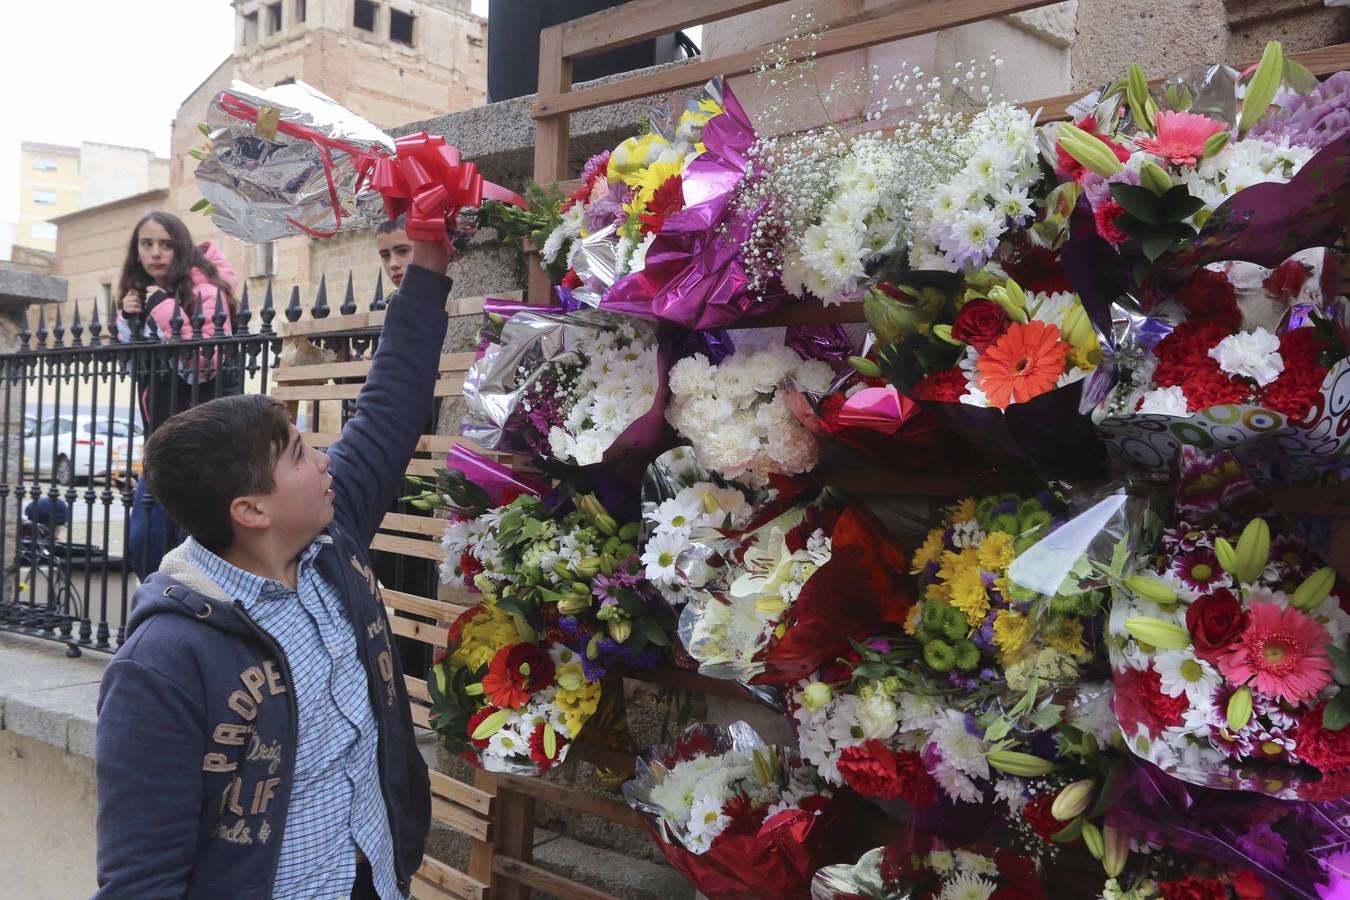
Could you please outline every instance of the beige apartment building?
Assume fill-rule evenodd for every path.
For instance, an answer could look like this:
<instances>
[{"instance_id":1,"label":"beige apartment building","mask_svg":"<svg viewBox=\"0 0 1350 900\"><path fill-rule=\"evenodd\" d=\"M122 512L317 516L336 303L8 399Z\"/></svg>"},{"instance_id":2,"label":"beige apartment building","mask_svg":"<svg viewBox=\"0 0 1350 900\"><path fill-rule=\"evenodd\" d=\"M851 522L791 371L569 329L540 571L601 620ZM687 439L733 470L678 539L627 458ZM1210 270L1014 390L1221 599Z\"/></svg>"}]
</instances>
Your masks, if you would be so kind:
<instances>
[{"instance_id":1,"label":"beige apartment building","mask_svg":"<svg viewBox=\"0 0 1350 900\"><path fill-rule=\"evenodd\" d=\"M24 141L20 149L19 196L19 218L15 245L51 252L56 249L57 227L49 220L80 208L80 148L60 145Z\"/></svg>"}]
</instances>

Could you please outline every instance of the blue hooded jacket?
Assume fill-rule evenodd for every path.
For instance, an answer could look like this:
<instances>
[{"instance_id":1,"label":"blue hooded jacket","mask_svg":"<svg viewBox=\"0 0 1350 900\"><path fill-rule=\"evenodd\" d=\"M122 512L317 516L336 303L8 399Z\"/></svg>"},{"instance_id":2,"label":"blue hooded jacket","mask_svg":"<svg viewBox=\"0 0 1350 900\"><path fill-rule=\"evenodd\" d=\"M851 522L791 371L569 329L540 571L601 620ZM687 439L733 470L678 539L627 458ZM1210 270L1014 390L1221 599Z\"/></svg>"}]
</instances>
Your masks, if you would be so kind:
<instances>
[{"instance_id":1,"label":"blue hooded jacket","mask_svg":"<svg viewBox=\"0 0 1350 900\"><path fill-rule=\"evenodd\" d=\"M159 571L137 590L127 627L128 637L105 672L100 690L96 751L99 898L246 900L270 898L287 816L299 722L287 662L278 644L245 614L242 606L189 561L185 547L168 553ZM341 588L366 672L378 724L380 783L367 786L383 793L393 837L398 882L405 894L422 857L431 812L427 768L416 746L403 675L367 549L386 511L402 487L405 470L430 410L447 322L444 305L452 283L446 276L411 266L388 309L378 350L354 416L329 451L334 482L334 516L316 560L322 576Z\"/></svg>"}]
</instances>

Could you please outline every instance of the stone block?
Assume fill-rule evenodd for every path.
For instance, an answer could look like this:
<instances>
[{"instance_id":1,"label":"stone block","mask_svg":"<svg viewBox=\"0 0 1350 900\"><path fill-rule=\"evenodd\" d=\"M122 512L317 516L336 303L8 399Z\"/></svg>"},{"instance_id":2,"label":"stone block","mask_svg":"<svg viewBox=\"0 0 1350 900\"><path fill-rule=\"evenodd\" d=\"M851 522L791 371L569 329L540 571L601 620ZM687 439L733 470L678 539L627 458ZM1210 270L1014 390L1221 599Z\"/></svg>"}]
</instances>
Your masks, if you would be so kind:
<instances>
[{"instance_id":1,"label":"stone block","mask_svg":"<svg viewBox=\"0 0 1350 900\"><path fill-rule=\"evenodd\" d=\"M8 306L12 304L26 305L30 303L61 303L66 300L68 284L65 278L6 268L0 268L0 305Z\"/></svg>"}]
</instances>

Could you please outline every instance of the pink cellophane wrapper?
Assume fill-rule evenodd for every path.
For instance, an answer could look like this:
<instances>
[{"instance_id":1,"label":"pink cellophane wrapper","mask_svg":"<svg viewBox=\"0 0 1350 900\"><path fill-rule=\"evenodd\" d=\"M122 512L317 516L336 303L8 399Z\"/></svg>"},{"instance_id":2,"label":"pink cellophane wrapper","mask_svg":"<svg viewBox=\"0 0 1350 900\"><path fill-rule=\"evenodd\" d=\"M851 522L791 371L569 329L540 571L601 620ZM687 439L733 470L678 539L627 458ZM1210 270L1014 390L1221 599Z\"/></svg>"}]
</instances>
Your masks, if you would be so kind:
<instances>
[{"instance_id":1,"label":"pink cellophane wrapper","mask_svg":"<svg viewBox=\"0 0 1350 900\"><path fill-rule=\"evenodd\" d=\"M753 127L730 87L723 85L724 112L708 120L701 135L706 150L689 165L683 177L685 208L667 218L647 253L643 270L617 280L605 294L600 309L673 322L694 329L718 328L735 322L748 314L769 311L789 297L781 288L763 296L751 292L740 254L749 232L750 216L734 207L735 190L745 174L747 152L756 139Z\"/></svg>"},{"instance_id":2,"label":"pink cellophane wrapper","mask_svg":"<svg viewBox=\"0 0 1350 900\"><path fill-rule=\"evenodd\" d=\"M847 842L842 840L844 803L834 796L820 813L791 808L770 817L752 834L735 834L735 825L716 838L706 852L699 854L688 851L651 799L651 791L675 764L702 756L716 756L734 750L744 753L767 752L776 757L779 771L810 770L793 750L766 745L744 721L727 726L699 723L690 726L674 743L649 748L638 758L634 778L623 785L625 800L637 811L670 864L711 900L809 900L812 875L822 866L845 859ZM821 792L830 790L821 783Z\"/></svg>"},{"instance_id":3,"label":"pink cellophane wrapper","mask_svg":"<svg viewBox=\"0 0 1350 900\"><path fill-rule=\"evenodd\" d=\"M514 472L509 466L495 461L461 444L454 444L447 453L446 470L462 472L468 480L485 490L494 506L507 505L521 495L541 496L549 489L545 483Z\"/></svg>"}]
</instances>

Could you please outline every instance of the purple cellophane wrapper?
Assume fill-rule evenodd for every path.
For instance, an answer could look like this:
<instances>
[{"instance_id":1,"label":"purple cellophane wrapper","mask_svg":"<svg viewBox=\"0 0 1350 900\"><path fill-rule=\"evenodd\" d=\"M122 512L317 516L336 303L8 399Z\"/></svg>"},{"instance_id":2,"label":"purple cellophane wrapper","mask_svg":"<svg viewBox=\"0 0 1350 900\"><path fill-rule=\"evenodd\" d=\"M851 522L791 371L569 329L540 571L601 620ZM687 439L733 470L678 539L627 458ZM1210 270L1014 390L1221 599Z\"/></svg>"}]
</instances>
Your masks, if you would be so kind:
<instances>
[{"instance_id":1,"label":"purple cellophane wrapper","mask_svg":"<svg viewBox=\"0 0 1350 900\"><path fill-rule=\"evenodd\" d=\"M789 297L780 287L762 296L748 290L748 277L740 255L749 232L750 216L736 209L732 199L745 172L748 150L756 139L753 126L729 87L724 86L724 112L710 119L701 132L705 151L689 165L683 177L685 208L667 218L646 255L644 270L617 280L602 299L601 309L643 317L669 321L694 329L718 328L735 322L751 312L766 312Z\"/></svg>"},{"instance_id":2,"label":"purple cellophane wrapper","mask_svg":"<svg viewBox=\"0 0 1350 900\"><path fill-rule=\"evenodd\" d=\"M1344 799L1315 802L1274 800L1261 794L1210 789L1181 782L1146 762L1125 760L1115 782L1107 822L1137 839L1160 845L1171 853L1202 858L1230 871L1251 870L1267 885L1268 896L1320 900L1350 898L1350 802Z\"/></svg>"},{"instance_id":3,"label":"purple cellophane wrapper","mask_svg":"<svg viewBox=\"0 0 1350 900\"><path fill-rule=\"evenodd\" d=\"M494 506L506 505L521 495L541 496L549 489L546 484L516 473L508 466L490 459L461 444L454 444L447 453L446 470L459 471L471 482L485 490Z\"/></svg>"}]
</instances>

